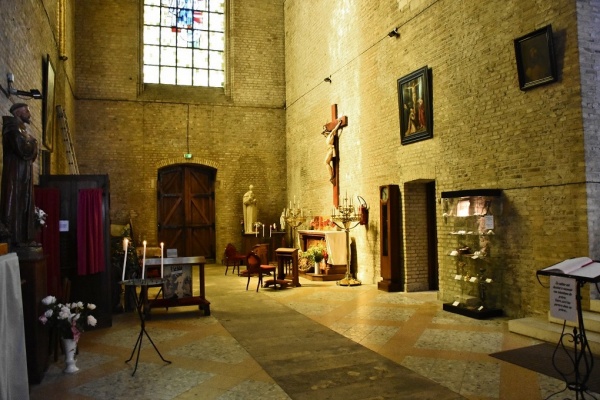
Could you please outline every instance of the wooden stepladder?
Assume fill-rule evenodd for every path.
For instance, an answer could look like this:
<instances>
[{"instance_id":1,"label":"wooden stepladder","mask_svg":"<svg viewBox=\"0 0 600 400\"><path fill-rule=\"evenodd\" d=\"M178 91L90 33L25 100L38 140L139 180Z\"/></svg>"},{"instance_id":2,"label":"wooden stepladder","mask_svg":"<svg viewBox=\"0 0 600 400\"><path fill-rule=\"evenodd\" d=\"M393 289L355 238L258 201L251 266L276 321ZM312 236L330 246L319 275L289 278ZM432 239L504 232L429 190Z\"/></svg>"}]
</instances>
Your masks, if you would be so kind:
<instances>
[{"instance_id":1,"label":"wooden stepladder","mask_svg":"<svg viewBox=\"0 0 600 400\"><path fill-rule=\"evenodd\" d=\"M79 169L74 149L71 138L68 124L67 117L61 105L57 105L56 108L58 118L60 122L61 130L63 134L63 138L67 159L69 165L70 173L74 175L79 175Z\"/></svg>"}]
</instances>

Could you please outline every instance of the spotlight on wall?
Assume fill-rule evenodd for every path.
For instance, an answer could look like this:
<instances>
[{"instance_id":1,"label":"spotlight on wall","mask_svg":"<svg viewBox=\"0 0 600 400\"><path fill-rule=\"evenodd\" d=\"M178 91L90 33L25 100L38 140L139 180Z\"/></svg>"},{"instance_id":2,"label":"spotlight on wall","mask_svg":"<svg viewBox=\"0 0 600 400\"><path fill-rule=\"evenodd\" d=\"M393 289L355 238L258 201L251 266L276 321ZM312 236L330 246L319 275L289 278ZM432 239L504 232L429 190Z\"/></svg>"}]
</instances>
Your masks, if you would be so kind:
<instances>
[{"instance_id":1,"label":"spotlight on wall","mask_svg":"<svg viewBox=\"0 0 600 400\"><path fill-rule=\"evenodd\" d=\"M398 31L398 26L388 33L388 35L389 37L396 38L400 37L400 33Z\"/></svg>"},{"instance_id":2,"label":"spotlight on wall","mask_svg":"<svg viewBox=\"0 0 600 400\"><path fill-rule=\"evenodd\" d=\"M36 89L31 89L28 91L24 91L16 89L12 85L14 81L14 75L11 73L7 73L7 85L8 89L5 93L9 98L11 94L23 97L30 97L34 99L42 99L43 97L40 91Z\"/></svg>"},{"instance_id":3,"label":"spotlight on wall","mask_svg":"<svg viewBox=\"0 0 600 400\"><path fill-rule=\"evenodd\" d=\"M331 83L332 81L330 77L331 76L327 77L324 79L324 82Z\"/></svg>"}]
</instances>

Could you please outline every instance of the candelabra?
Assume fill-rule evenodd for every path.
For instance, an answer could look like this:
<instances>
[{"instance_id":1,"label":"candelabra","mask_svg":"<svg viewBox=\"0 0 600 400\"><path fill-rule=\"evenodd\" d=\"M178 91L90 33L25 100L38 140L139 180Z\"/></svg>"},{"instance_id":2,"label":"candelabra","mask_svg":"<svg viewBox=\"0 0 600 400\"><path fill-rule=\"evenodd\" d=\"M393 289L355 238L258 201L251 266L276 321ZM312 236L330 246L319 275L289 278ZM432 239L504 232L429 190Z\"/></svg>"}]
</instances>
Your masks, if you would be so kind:
<instances>
[{"instance_id":1,"label":"candelabra","mask_svg":"<svg viewBox=\"0 0 600 400\"><path fill-rule=\"evenodd\" d=\"M347 195L342 201L342 204L332 210L331 218L335 225L344 230L346 235L347 259L347 268L345 278L337 282L338 285L345 286L355 286L362 285L360 281L352 277L351 272L351 258L350 235L350 230L356 227L360 222L360 214L358 214L352 202L352 198L348 201ZM341 226L338 222L342 224Z\"/></svg>"},{"instance_id":2,"label":"candelabra","mask_svg":"<svg viewBox=\"0 0 600 400\"><path fill-rule=\"evenodd\" d=\"M293 208L290 200L290 208L285 210L285 220L288 225L292 228L292 243L297 243L297 248L301 248L299 241L299 237L296 242L297 228L306 221L306 217L303 215L303 211L301 207L294 202ZM296 245L293 246L296 247Z\"/></svg>"}]
</instances>

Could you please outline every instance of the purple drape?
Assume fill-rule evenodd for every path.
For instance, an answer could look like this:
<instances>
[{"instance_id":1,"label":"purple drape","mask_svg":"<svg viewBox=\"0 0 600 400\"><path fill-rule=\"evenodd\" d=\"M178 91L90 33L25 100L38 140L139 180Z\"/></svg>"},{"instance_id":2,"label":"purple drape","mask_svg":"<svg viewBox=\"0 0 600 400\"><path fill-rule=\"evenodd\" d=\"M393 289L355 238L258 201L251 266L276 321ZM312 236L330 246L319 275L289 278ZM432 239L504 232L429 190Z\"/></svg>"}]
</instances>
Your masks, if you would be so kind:
<instances>
[{"instance_id":1,"label":"purple drape","mask_svg":"<svg viewBox=\"0 0 600 400\"><path fill-rule=\"evenodd\" d=\"M78 194L77 225L77 237L78 259L77 267L78 275L85 275L97 273L105 271L104 234L102 220L102 203L103 189L81 189Z\"/></svg>"}]
</instances>

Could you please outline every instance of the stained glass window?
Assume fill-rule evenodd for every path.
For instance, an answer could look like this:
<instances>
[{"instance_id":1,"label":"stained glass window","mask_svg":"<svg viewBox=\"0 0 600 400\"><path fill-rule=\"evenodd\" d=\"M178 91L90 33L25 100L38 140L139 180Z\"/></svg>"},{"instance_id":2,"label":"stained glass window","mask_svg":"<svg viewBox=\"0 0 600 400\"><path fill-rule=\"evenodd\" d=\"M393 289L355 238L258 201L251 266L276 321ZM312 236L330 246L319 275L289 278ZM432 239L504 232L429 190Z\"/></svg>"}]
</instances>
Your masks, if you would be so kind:
<instances>
[{"instance_id":1,"label":"stained glass window","mask_svg":"<svg viewBox=\"0 0 600 400\"><path fill-rule=\"evenodd\" d=\"M224 83L225 17L224 12L225 0L144 0L143 63L143 83L153 83L179 85L219 87L223 87Z\"/></svg>"}]
</instances>

